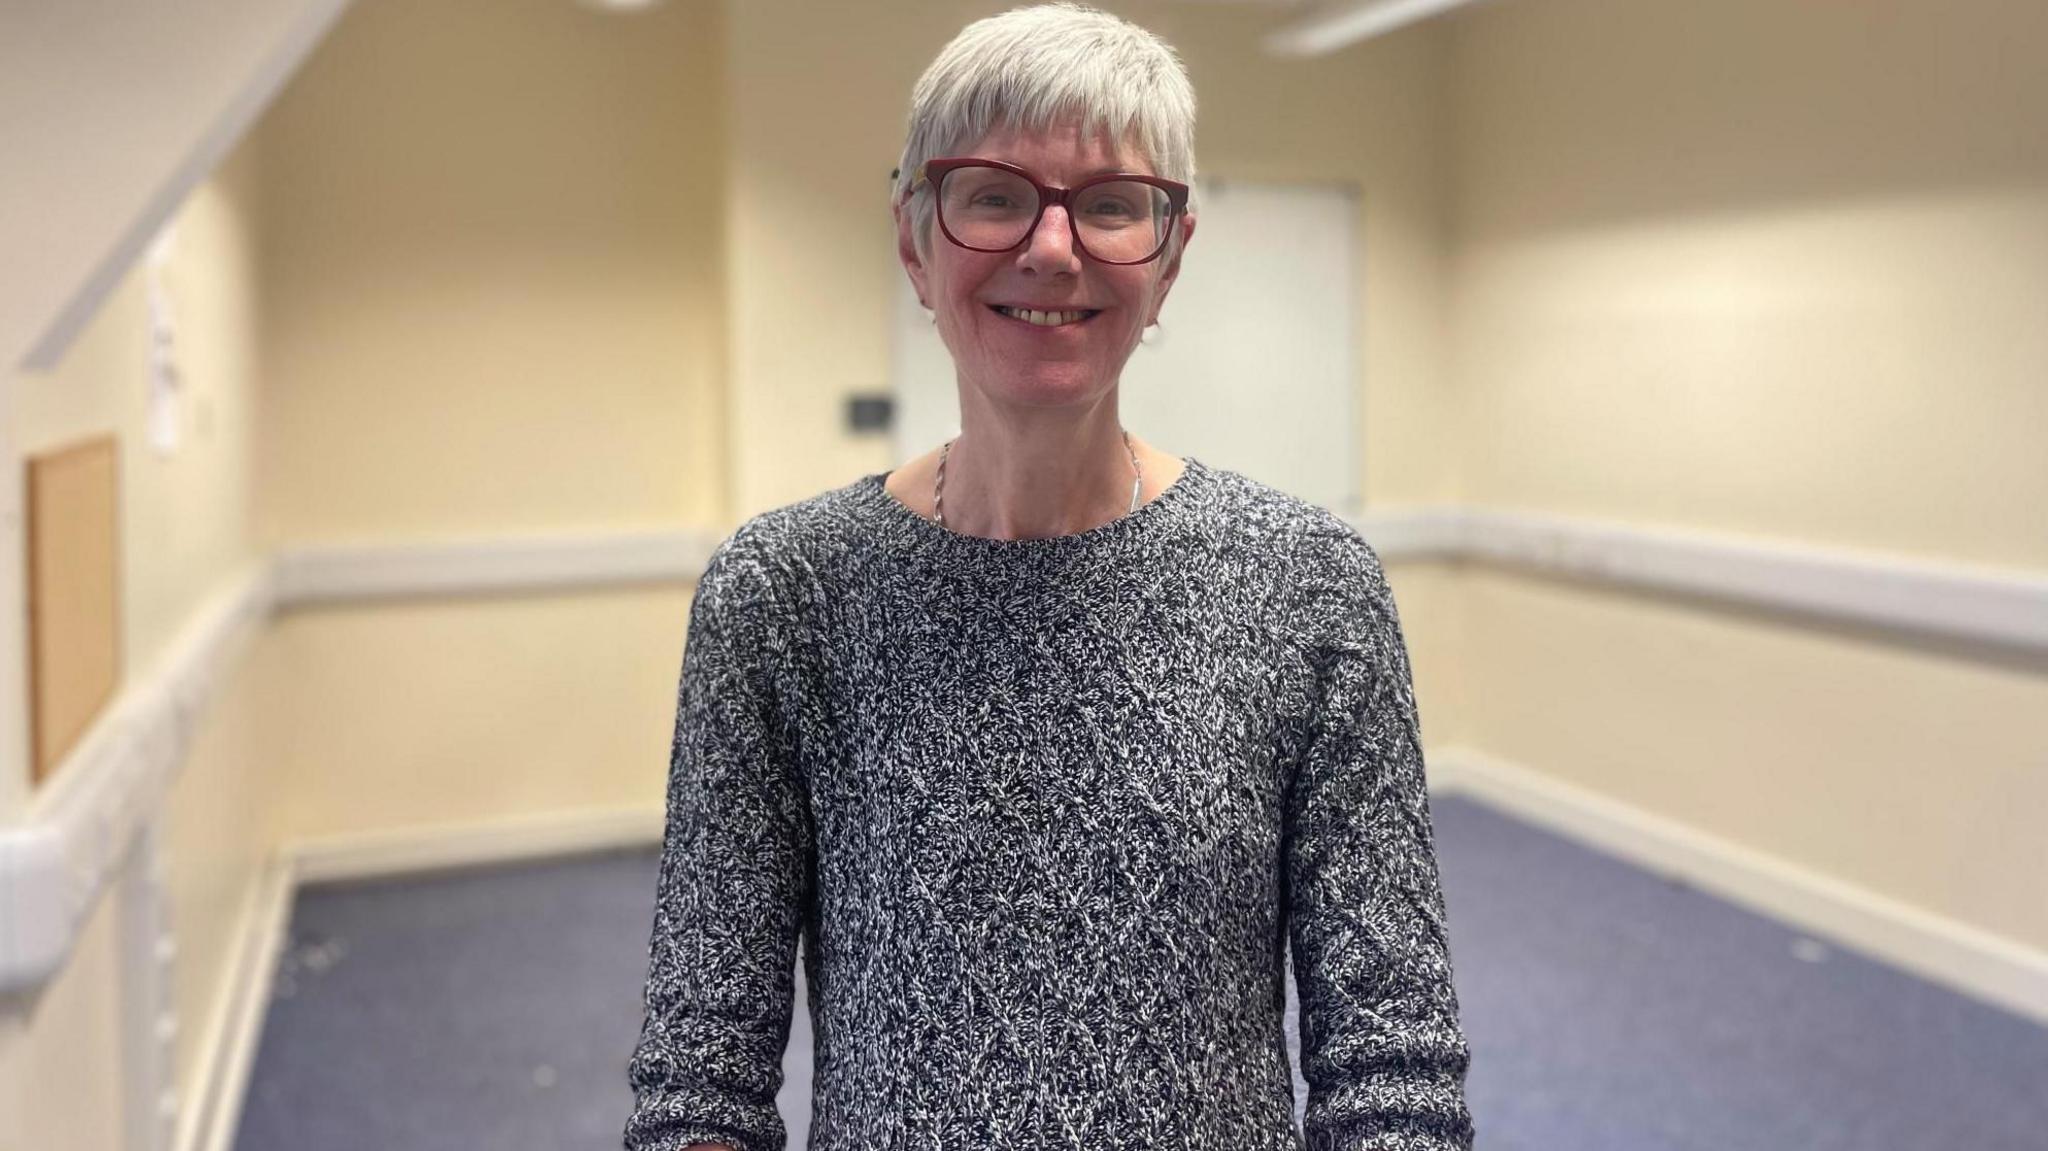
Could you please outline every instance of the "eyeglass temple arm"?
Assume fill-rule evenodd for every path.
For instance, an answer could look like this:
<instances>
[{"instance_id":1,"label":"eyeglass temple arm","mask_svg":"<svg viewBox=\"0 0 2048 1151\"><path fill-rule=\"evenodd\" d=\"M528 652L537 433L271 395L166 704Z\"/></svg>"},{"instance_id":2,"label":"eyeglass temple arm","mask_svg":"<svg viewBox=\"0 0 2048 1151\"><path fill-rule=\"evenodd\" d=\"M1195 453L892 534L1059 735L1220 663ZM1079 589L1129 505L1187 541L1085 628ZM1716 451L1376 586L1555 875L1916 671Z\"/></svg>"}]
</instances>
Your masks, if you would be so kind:
<instances>
[{"instance_id":1,"label":"eyeglass temple arm","mask_svg":"<svg viewBox=\"0 0 2048 1151\"><path fill-rule=\"evenodd\" d=\"M906 197L927 181L926 166L920 163L909 186L906 190ZM890 178L892 185L900 178L901 170L900 166L891 170Z\"/></svg>"}]
</instances>

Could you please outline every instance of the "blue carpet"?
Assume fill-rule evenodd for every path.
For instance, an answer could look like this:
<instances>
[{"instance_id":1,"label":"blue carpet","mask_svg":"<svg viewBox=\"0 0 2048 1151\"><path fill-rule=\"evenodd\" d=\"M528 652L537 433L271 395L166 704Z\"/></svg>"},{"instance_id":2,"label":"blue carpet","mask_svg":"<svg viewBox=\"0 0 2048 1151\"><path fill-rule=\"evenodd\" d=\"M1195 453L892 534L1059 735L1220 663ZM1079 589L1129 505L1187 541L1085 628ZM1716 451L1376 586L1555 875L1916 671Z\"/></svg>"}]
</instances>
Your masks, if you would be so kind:
<instances>
[{"instance_id":1,"label":"blue carpet","mask_svg":"<svg viewBox=\"0 0 2048 1151\"><path fill-rule=\"evenodd\" d=\"M1475 1056L1467 1087L1483 1151L1922 1151L2044 1151L2048 1138L2048 1029L1543 832L1467 799L1432 800L1463 1017ZM653 848L481 870L304 887L298 895L234 1151L447 1151L617 1148L630 1101L623 1070L639 1026L656 857ZM810 1039L801 979L781 1105L797 1150L808 1134Z\"/></svg>"}]
</instances>

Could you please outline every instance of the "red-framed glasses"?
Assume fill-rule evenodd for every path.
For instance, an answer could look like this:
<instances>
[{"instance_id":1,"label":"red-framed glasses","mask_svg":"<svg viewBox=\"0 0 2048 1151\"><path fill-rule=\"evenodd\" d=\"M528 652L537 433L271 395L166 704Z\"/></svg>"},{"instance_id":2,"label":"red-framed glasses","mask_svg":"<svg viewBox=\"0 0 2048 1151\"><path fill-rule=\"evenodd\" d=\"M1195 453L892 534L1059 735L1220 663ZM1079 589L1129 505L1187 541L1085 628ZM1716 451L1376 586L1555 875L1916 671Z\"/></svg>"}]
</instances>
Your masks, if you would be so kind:
<instances>
[{"instance_id":1,"label":"red-framed glasses","mask_svg":"<svg viewBox=\"0 0 2048 1151\"><path fill-rule=\"evenodd\" d=\"M971 157L931 159L918 168L911 191L927 183L934 185L938 222L947 239L961 247L980 252L1005 252L1024 244L1034 233L1048 205L1065 207L1076 246L1088 257L1102 263L1124 265L1145 263L1157 257L1166 247L1174 222L1186 209L1189 188L1181 182L1129 172L1095 176L1069 189L1047 185L1023 168L1000 161Z\"/></svg>"}]
</instances>

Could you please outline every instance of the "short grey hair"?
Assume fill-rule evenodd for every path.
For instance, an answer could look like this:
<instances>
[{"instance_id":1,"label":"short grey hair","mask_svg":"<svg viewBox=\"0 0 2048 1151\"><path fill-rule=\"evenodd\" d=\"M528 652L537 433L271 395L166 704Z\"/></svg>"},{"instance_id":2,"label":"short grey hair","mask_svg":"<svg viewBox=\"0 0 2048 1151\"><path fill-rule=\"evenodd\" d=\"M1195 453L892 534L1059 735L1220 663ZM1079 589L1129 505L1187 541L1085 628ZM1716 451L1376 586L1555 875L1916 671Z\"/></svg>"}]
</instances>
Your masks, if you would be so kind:
<instances>
[{"instance_id":1,"label":"short grey hair","mask_svg":"<svg viewBox=\"0 0 2048 1151\"><path fill-rule=\"evenodd\" d=\"M1025 131L1046 131L1067 115L1080 114L1088 131L1105 130L1118 142L1132 135L1157 175L1190 185L1189 209L1193 209L1195 96L1186 71L1172 47L1156 35L1114 15L1075 3L1063 2L1017 8L970 23L940 52L913 88L906 143L892 187L892 204L910 192L918 167L930 159L960 153L1003 124ZM917 191L911 203L913 238L921 257L929 258L935 199L929 183ZM1179 228L1174 229L1164 260L1178 251Z\"/></svg>"}]
</instances>

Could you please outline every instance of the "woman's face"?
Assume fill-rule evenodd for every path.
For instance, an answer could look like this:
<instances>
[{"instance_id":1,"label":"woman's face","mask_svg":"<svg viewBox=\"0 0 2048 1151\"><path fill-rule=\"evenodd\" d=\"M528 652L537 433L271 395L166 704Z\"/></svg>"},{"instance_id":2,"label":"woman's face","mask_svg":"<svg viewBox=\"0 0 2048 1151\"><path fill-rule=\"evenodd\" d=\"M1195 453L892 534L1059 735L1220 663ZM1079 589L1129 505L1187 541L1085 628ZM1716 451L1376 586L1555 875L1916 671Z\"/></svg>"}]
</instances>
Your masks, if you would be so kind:
<instances>
[{"instance_id":1,"label":"woman's face","mask_svg":"<svg viewBox=\"0 0 2048 1151\"><path fill-rule=\"evenodd\" d=\"M962 381L996 399L1037 406L1090 402L1114 386L1146 326L1156 319L1179 269L1179 252L1170 250L1144 265L1103 264L1081 253L1073 243L1072 223L1064 206L1048 205L1034 233L1019 247L999 254L974 251L955 245L932 220L929 258L920 258L912 239L912 212L907 203L896 206L900 258L951 353ZM1133 147L1117 147L1105 134L1090 140L1074 122L1042 135L1001 127L961 154L1019 165L1050 186L1070 187L1099 172L1116 171L1156 174ZM1059 311L1095 310L1095 314L1081 321L1048 328L1000 313L997 305ZM1195 228L1192 214L1177 220L1182 248Z\"/></svg>"}]
</instances>

